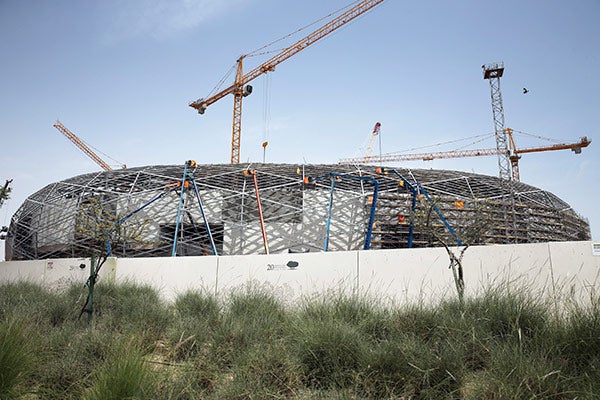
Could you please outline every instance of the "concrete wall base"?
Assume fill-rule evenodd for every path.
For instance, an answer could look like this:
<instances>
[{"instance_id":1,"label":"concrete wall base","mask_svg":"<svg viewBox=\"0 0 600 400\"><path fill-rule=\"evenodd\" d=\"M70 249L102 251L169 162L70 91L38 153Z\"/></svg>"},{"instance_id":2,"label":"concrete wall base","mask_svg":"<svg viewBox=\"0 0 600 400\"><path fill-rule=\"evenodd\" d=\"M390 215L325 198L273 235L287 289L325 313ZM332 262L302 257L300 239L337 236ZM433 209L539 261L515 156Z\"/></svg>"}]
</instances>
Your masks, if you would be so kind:
<instances>
[{"instance_id":1,"label":"concrete wall base","mask_svg":"<svg viewBox=\"0 0 600 400\"><path fill-rule=\"evenodd\" d=\"M207 290L218 295L226 295L229 291L250 285L268 287L284 300L293 302L303 298L339 291L375 297L382 301L399 303L414 302L435 302L456 296L456 290L447 252L444 248L420 248L386 250L234 256L222 256L151 258L109 258L101 271L99 280L126 281L150 285L158 289L165 299L172 300L179 294L189 290ZM596 241L503 245L472 246L464 253L463 264L466 296L475 296L491 287L512 290L525 290L536 297L540 296L558 304L571 300L585 302L598 297L600 286L600 246ZM0 262L0 281L30 280L49 288L61 288L73 283L85 283L89 276L90 259L55 259L49 260ZM453 252L459 253L461 249L453 248Z\"/></svg>"}]
</instances>

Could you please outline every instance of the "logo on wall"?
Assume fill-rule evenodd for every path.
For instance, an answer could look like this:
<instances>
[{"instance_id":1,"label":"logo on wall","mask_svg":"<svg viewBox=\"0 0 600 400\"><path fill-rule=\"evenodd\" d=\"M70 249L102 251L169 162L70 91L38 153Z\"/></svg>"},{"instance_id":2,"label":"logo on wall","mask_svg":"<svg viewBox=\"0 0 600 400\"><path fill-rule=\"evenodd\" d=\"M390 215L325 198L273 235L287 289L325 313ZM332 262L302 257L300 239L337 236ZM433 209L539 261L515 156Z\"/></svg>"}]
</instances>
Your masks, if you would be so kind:
<instances>
[{"instance_id":1,"label":"logo on wall","mask_svg":"<svg viewBox=\"0 0 600 400\"><path fill-rule=\"evenodd\" d=\"M267 264L267 269L268 271L277 270L296 270L300 264L296 261L289 261L285 264Z\"/></svg>"}]
</instances>

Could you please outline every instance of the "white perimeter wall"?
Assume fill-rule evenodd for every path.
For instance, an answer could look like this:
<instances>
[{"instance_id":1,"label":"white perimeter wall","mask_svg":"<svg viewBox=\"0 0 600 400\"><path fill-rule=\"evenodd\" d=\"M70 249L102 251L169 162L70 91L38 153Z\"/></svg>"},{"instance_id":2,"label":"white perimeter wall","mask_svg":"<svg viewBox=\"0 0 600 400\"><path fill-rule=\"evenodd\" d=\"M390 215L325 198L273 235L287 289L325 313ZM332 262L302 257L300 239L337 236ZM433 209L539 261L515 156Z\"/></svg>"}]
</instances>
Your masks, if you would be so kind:
<instances>
[{"instance_id":1,"label":"white perimeter wall","mask_svg":"<svg viewBox=\"0 0 600 400\"><path fill-rule=\"evenodd\" d=\"M190 289L202 289L221 295L249 284L270 288L287 301L334 291L364 294L395 302L420 301L430 302L457 295L447 252L442 248L425 248L421 249L405 249L317 253L203 257L109 259L100 272L100 280L130 281L154 286L169 300ZM558 302L570 297L584 301L597 294L600 287L600 243L584 242L565 242L511 245L472 246L465 251L463 262L466 296L476 295L489 287L507 286L511 289L526 289L536 296L542 296ZM55 259L51 260L0 262L0 281L27 280L40 283L50 288L60 288L77 281L83 285L89 276L90 259ZM453 249L458 255L459 249Z\"/></svg>"}]
</instances>

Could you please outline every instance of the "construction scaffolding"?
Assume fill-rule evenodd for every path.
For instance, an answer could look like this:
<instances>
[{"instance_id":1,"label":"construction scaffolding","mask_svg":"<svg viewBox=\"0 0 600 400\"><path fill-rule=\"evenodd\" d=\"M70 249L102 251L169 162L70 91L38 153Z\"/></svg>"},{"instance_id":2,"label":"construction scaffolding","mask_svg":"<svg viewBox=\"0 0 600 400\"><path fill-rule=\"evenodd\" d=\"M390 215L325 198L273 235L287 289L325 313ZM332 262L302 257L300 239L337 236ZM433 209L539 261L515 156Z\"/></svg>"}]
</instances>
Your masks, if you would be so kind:
<instances>
[{"instance_id":1,"label":"construction scaffolding","mask_svg":"<svg viewBox=\"0 0 600 400\"><path fill-rule=\"evenodd\" d=\"M573 211L569 205L551 193L519 182L514 182L514 202L499 178L456 171L395 169L404 179L394 174L378 174L376 166L269 164L255 164L243 166L238 164L198 165L188 163L178 166L151 166L86 174L50 184L29 197L13 216L6 238L6 260L84 257L108 251L117 257L232 255L438 246L440 238L447 238L450 244L456 244L447 227L465 244L519 243L590 240L589 223ZM507 229L506 212L512 213L518 225ZM445 221L427 212L433 204ZM428 202L414 188L426 189Z\"/></svg>"}]
</instances>

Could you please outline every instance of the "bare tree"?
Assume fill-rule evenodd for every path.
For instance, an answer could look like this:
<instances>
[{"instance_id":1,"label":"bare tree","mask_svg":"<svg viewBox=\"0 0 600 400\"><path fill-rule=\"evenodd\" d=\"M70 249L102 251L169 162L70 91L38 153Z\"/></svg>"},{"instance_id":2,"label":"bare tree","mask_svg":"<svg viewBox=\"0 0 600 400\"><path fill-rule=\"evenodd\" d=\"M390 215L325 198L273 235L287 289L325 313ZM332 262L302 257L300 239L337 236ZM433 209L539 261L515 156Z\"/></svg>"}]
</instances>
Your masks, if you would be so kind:
<instances>
[{"instance_id":1,"label":"bare tree","mask_svg":"<svg viewBox=\"0 0 600 400\"><path fill-rule=\"evenodd\" d=\"M0 187L0 209L6 199L7 201L10 197L11 188L9 186L12 181L12 179L10 180L6 180L6 181L3 187Z\"/></svg>"},{"instance_id":2,"label":"bare tree","mask_svg":"<svg viewBox=\"0 0 600 400\"><path fill-rule=\"evenodd\" d=\"M483 243L486 231L490 228L490 222L488 206L484 203L474 201L465 208L465 201L454 201L453 209L447 213L452 215L451 221L457 226L451 226L439 207L440 202L436 198L429 201L423 196L419 196L419 205L413 216L415 225L418 231L424 234L430 245L440 245L444 247L449 257L449 267L452 271L457 292L460 302L463 303L464 290L465 286L462 261L466 250L473 244Z\"/></svg>"},{"instance_id":3,"label":"bare tree","mask_svg":"<svg viewBox=\"0 0 600 400\"><path fill-rule=\"evenodd\" d=\"M86 283L88 289L88 295L79 315L79 319L84 312L88 314L88 323L91 323L93 312L93 304L94 288L103 265L112 254L113 246L124 246L131 243L143 242L142 234L149 220L138 220L134 223L125 224L125 212L121 216L117 213L115 204L100 196L90 196L83 200L80 204L75 227L75 237L78 241L83 242L90 248L94 249L90 255L90 275Z\"/></svg>"}]
</instances>

